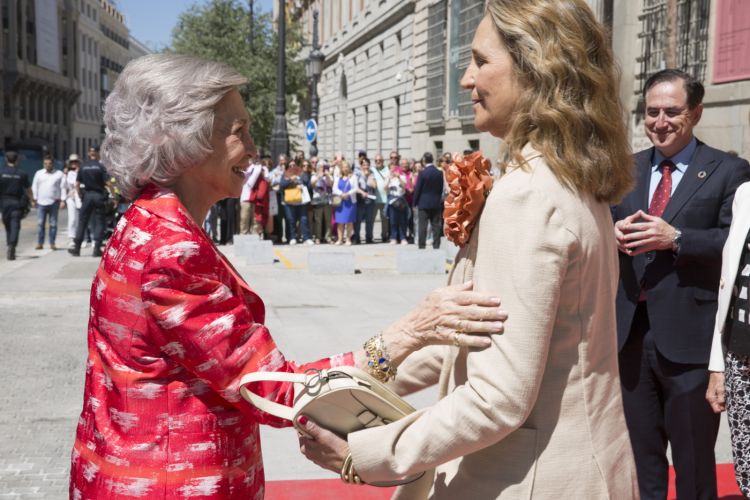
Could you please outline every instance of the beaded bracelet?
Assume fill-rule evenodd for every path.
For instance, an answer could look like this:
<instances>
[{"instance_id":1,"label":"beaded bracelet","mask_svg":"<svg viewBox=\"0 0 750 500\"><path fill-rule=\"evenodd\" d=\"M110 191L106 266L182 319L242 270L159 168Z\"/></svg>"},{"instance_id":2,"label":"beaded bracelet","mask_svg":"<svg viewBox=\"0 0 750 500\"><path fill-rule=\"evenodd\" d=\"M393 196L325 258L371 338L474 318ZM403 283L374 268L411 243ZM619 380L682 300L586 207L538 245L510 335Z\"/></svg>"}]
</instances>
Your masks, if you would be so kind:
<instances>
[{"instance_id":1,"label":"beaded bracelet","mask_svg":"<svg viewBox=\"0 0 750 500\"><path fill-rule=\"evenodd\" d=\"M368 368L372 376L384 384L396 377L397 371L396 367L392 365L391 360L381 333L380 333L365 342L363 346L366 353L369 359L368 364Z\"/></svg>"}]
</instances>

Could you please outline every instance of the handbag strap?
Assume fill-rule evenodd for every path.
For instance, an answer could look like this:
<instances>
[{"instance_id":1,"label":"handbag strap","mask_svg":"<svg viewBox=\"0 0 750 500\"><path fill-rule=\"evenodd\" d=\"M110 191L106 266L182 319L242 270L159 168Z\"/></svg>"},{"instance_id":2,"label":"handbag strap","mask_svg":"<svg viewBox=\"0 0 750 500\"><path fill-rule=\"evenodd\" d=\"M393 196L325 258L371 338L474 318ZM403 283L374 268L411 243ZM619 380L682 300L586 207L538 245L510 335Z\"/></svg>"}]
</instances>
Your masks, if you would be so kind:
<instances>
[{"instance_id":1,"label":"handbag strap","mask_svg":"<svg viewBox=\"0 0 750 500\"><path fill-rule=\"evenodd\" d=\"M253 392L247 388L247 384L258 382L264 382L268 381L279 382L306 383L308 375L304 373L284 372L251 372L243 376L240 381L240 391L243 397L254 405L255 407L264 412L290 421L294 421L295 412L293 408L266 399Z\"/></svg>"}]
</instances>

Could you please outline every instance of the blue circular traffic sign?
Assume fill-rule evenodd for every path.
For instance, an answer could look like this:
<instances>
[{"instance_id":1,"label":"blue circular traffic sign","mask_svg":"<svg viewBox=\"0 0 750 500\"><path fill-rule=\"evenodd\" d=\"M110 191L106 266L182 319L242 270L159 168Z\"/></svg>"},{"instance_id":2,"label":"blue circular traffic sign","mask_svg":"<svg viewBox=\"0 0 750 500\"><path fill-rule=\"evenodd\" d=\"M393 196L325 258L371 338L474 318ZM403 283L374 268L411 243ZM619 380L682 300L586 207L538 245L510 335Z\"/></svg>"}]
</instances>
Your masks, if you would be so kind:
<instances>
[{"instance_id":1,"label":"blue circular traffic sign","mask_svg":"<svg viewBox=\"0 0 750 500\"><path fill-rule=\"evenodd\" d=\"M305 132L306 138L308 142L314 142L317 136L318 126L314 119L309 119L306 123L305 128Z\"/></svg>"}]
</instances>

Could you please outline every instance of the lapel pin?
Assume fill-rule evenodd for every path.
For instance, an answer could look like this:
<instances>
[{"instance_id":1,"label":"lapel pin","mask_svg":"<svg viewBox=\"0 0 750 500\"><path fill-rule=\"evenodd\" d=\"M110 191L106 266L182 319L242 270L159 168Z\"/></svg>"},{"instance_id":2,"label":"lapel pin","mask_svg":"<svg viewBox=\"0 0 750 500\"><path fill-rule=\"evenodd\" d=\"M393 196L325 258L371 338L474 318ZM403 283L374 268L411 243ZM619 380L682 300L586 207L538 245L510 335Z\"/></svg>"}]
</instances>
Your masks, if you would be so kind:
<instances>
[{"instance_id":1,"label":"lapel pin","mask_svg":"<svg viewBox=\"0 0 750 500\"><path fill-rule=\"evenodd\" d=\"M704 179L706 176L707 175L706 172L702 170L698 172L698 178L700 179Z\"/></svg>"}]
</instances>

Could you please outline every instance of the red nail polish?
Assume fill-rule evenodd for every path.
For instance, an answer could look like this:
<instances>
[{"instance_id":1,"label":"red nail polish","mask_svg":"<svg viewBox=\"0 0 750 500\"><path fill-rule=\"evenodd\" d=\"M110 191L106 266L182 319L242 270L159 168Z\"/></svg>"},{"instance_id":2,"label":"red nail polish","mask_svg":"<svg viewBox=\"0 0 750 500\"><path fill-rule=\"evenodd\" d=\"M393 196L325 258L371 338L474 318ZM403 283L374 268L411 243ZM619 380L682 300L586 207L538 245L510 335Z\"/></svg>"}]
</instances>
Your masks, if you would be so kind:
<instances>
[{"instance_id":1,"label":"red nail polish","mask_svg":"<svg viewBox=\"0 0 750 500\"><path fill-rule=\"evenodd\" d=\"M298 418L299 425L306 426L308 421L307 417L303 415Z\"/></svg>"}]
</instances>

